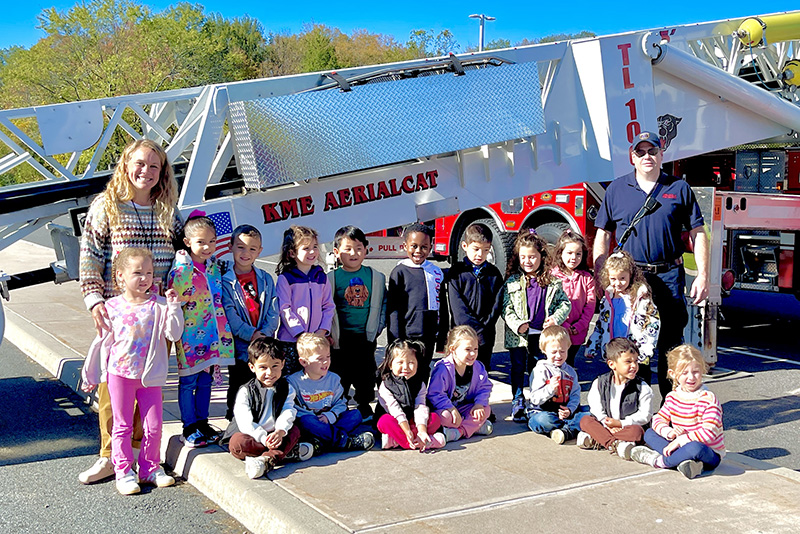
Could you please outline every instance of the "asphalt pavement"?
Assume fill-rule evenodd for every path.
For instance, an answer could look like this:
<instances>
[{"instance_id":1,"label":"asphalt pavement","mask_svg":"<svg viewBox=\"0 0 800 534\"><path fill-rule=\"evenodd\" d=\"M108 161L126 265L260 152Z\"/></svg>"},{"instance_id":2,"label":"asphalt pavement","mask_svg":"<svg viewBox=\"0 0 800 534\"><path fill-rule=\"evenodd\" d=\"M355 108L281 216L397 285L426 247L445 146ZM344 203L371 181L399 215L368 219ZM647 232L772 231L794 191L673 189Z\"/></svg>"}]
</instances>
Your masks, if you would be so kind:
<instances>
[{"instance_id":1,"label":"asphalt pavement","mask_svg":"<svg viewBox=\"0 0 800 534\"><path fill-rule=\"evenodd\" d=\"M124 497L116 493L111 482L87 486L78 483L77 475L96 460L99 436L97 416L75 393L26 356L10 342L0 345L0 532L58 534L97 532L211 532L225 534L242 533L245 528L184 480L179 480L176 486L161 489L145 486L141 495Z\"/></svg>"}]
</instances>

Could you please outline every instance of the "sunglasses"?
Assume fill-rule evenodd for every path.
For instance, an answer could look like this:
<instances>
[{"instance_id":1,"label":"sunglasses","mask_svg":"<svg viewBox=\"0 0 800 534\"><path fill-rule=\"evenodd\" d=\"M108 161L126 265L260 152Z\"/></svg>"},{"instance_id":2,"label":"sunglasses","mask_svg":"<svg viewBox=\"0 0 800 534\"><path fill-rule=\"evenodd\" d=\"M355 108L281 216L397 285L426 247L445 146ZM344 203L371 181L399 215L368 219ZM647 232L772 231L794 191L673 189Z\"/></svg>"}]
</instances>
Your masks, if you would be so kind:
<instances>
[{"instance_id":1,"label":"sunglasses","mask_svg":"<svg viewBox=\"0 0 800 534\"><path fill-rule=\"evenodd\" d=\"M656 156L658 153L660 149L657 147L652 147L646 150L638 149L634 149L633 152L637 157L644 157L645 154L648 154L652 156Z\"/></svg>"}]
</instances>

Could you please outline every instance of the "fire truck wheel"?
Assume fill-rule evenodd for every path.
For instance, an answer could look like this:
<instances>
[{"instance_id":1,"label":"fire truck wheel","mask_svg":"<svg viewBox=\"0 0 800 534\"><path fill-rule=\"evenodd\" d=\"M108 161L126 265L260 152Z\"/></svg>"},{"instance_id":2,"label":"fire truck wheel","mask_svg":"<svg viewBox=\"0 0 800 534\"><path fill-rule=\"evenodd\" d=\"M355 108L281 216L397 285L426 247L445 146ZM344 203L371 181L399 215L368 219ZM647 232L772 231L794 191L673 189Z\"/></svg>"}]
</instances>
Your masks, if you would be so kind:
<instances>
[{"instance_id":1,"label":"fire truck wheel","mask_svg":"<svg viewBox=\"0 0 800 534\"><path fill-rule=\"evenodd\" d=\"M489 260L503 273L505 273L507 260L513 252L513 247L516 236L516 233L507 232L501 231L493 219L486 218L473 221L475 223L480 223L486 225L492 233L493 237ZM461 247L464 237L466 226L461 229L457 245L454 249L458 251L454 256L455 261L461 261L465 255L464 251Z\"/></svg>"},{"instance_id":2,"label":"fire truck wheel","mask_svg":"<svg viewBox=\"0 0 800 534\"><path fill-rule=\"evenodd\" d=\"M570 225L564 222L549 222L536 227L537 234L547 241L551 245L555 246L555 245L562 233L566 230L570 229Z\"/></svg>"}]
</instances>

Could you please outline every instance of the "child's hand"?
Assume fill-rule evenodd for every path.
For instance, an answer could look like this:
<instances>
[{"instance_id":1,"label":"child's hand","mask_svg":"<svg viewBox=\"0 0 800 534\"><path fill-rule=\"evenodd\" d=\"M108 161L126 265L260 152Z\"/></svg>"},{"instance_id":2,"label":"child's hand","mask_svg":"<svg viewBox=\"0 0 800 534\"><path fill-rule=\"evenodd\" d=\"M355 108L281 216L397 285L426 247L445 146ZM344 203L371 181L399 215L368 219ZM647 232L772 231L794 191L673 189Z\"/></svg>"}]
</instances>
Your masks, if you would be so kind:
<instances>
[{"instance_id":1,"label":"child's hand","mask_svg":"<svg viewBox=\"0 0 800 534\"><path fill-rule=\"evenodd\" d=\"M457 408L453 407L450 411L453 422L456 426L456 427L460 427L463 420L461 415Z\"/></svg>"},{"instance_id":2,"label":"child's hand","mask_svg":"<svg viewBox=\"0 0 800 534\"><path fill-rule=\"evenodd\" d=\"M678 435L674 428L670 428L665 437L665 439L672 441L672 440L676 439Z\"/></svg>"},{"instance_id":3,"label":"child's hand","mask_svg":"<svg viewBox=\"0 0 800 534\"><path fill-rule=\"evenodd\" d=\"M271 433L267 435L264 445L269 449L275 449L280 446L284 436L285 436L285 432L282 430L276 430Z\"/></svg>"},{"instance_id":4,"label":"child's hand","mask_svg":"<svg viewBox=\"0 0 800 534\"><path fill-rule=\"evenodd\" d=\"M678 442L676 441L672 441L663 449L662 454L666 457L670 456L672 452L676 451L680 446Z\"/></svg>"},{"instance_id":5,"label":"child's hand","mask_svg":"<svg viewBox=\"0 0 800 534\"><path fill-rule=\"evenodd\" d=\"M622 425L620 420L609 417L605 417L607 418L604 418L603 423L609 430L614 429L621 429Z\"/></svg>"},{"instance_id":6,"label":"child's hand","mask_svg":"<svg viewBox=\"0 0 800 534\"><path fill-rule=\"evenodd\" d=\"M320 422L327 424L329 424L328 418L324 415L321 414L317 415L317 417Z\"/></svg>"},{"instance_id":7,"label":"child's hand","mask_svg":"<svg viewBox=\"0 0 800 534\"><path fill-rule=\"evenodd\" d=\"M529 328L529 323L525 322L527 323L523 323L518 329L518 334L522 335L526 334Z\"/></svg>"},{"instance_id":8,"label":"child's hand","mask_svg":"<svg viewBox=\"0 0 800 534\"><path fill-rule=\"evenodd\" d=\"M543 324L543 329L548 327L556 325L556 324L555 320L551 317L547 317L549 318L546 318Z\"/></svg>"},{"instance_id":9,"label":"child's hand","mask_svg":"<svg viewBox=\"0 0 800 534\"><path fill-rule=\"evenodd\" d=\"M483 419L486 415L486 411L484 406L477 404L471 409L471 416L475 419L479 420Z\"/></svg>"},{"instance_id":10,"label":"child's hand","mask_svg":"<svg viewBox=\"0 0 800 534\"><path fill-rule=\"evenodd\" d=\"M568 407L561 405L558 410L558 415L560 420L566 420L571 414L571 412Z\"/></svg>"},{"instance_id":11,"label":"child's hand","mask_svg":"<svg viewBox=\"0 0 800 534\"><path fill-rule=\"evenodd\" d=\"M172 304L178 303L179 302L178 297L178 293L173 289L175 288L171 288L166 291L165 296L167 303Z\"/></svg>"},{"instance_id":12,"label":"child's hand","mask_svg":"<svg viewBox=\"0 0 800 534\"><path fill-rule=\"evenodd\" d=\"M548 380L548 384L552 385L554 388L558 389L561 380L561 376L560 371L559 373L552 375Z\"/></svg>"},{"instance_id":13,"label":"child's hand","mask_svg":"<svg viewBox=\"0 0 800 534\"><path fill-rule=\"evenodd\" d=\"M266 337L261 331L257 330L256 330L251 337L250 343L251 341L251 343L256 340L261 338L265 338Z\"/></svg>"},{"instance_id":14,"label":"child's hand","mask_svg":"<svg viewBox=\"0 0 800 534\"><path fill-rule=\"evenodd\" d=\"M427 432L428 431L418 431L417 437L419 444L421 452L425 451L431 444L431 439Z\"/></svg>"},{"instance_id":15,"label":"child's hand","mask_svg":"<svg viewBox=\"0 0 800 534\"><path fill-rule=\"evenodd\" d=\"M610 433L614 434L619 432L622 431L622 428L613 427L608 429Z\"/></svg>"},{"instance_id":16,"label":"child's hand","mask_svg":"<svg viewBox=\"0 0 800 534\"><path fill-rule=\"evenodd\" d=\"M96 385L97 384L90 384L86 382L83 382L81 386L81 390L87 393L88 393L95 389Z\"/></svg>"}]
</instances>

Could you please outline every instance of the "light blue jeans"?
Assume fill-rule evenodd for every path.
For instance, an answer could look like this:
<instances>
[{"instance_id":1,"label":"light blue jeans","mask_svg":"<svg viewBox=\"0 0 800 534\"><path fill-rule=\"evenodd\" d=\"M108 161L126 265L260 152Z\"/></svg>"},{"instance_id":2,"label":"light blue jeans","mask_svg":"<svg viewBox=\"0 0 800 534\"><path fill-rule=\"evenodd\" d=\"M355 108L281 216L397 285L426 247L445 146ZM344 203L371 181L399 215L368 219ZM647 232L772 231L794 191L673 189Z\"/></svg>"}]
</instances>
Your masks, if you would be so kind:
<instances>
[{"instance_id":1,"label":"light blue jeans","mask_svg":"<svg viewBox=\"0 0 800 534\"><path fill-rule=\"evenodd\" d=\"M544 411L535 411L529 412L528 426L534 432L541 434L548 435L555 429L561 429L565 434L567 440L575 438L580 430L580 419L587 414L579 409L567 419L563 420L559 419L558 414L554 412Z\"/></svg>"}]
</instances>

